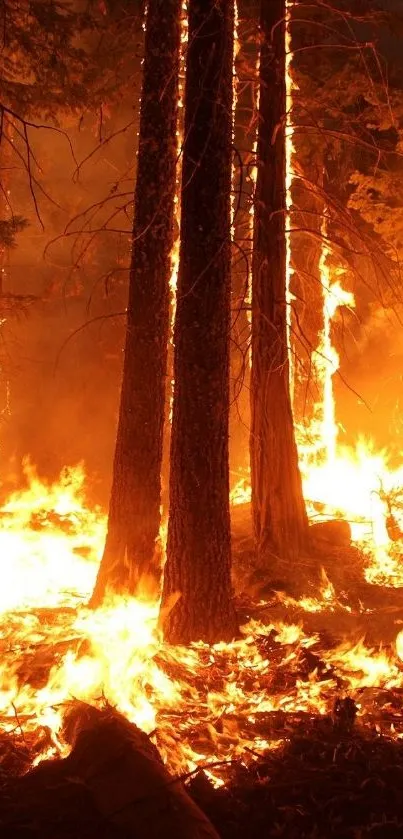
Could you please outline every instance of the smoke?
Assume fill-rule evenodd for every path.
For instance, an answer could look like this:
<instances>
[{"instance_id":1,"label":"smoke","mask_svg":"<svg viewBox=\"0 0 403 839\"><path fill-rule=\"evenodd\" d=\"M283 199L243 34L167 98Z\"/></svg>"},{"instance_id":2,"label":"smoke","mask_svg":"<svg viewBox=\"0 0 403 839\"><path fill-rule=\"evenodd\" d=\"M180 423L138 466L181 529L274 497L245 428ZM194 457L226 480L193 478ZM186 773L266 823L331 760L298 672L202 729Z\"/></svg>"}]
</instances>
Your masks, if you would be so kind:
<instances>
[{"instance_id":1,"label":"smoke","mask_svg":"<svg viewBox=\"0 0 403 839\"><path fill-rule=\"evenodd\" d=\"M356 322L350 322L349 335L345 335L344 344L345 351L341 353L341 361L340 376L335 377L335 391L337 410L337 418L341 426L343 441L353 443L360 436L370 437L378 448L387 448L394 463L401 460L401 449L400 438L403 430L402 389L403 354L403 309L385 307L376 301L361 307L358 299Z\"/></svg>"},{"instance_id":2,"label":"smoke","mask_svg":"<svg viewBox=\"0 0 403 839\"><path fill-rule=\"evenodd\" d=\"M21 212L29 221L29 227L18 236L17 247L8 253L3 282L4 293L15 301L0 330L0 452L3 492L22 480L21 461L28 454L43 478L54 479L63 467L83 461L89 476L94 501L107 504L112 465L122 366L131 223L130 201L133 190L136 135L136 124L132 125L110 142L102 145L81 169L78 177L68 143L61 135L44 130L37 133L33 151L41 166L40 181L44 191L40 196L39 207L44 231L36 215L25 172L13 171L10 180L10 197L14 212ZM93 122L89 119L68 131L78 161L86 158L98 144ZM134 121L130 106L124 106L111 113L110 125L113 132ZM121 233L88 233L79 231L99 230L104 226L119 229ZM125 205L125 211L116 214L117 208ZM115 213L112 223L107 219Z\"/></svg>"}]
</instances>

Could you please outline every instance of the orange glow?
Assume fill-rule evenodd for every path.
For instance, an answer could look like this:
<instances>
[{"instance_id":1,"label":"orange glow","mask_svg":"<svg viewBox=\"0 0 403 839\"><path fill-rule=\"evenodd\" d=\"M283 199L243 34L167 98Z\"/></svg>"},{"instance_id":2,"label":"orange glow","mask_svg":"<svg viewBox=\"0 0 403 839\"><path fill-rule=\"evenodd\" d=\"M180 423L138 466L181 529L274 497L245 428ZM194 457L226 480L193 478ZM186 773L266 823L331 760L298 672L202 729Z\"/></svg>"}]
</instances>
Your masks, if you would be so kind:
<instances>
[{"instance_id":1,"label":"orange glow","mask_svg":"<svg viewBox=\"0 0 403 839\"><path fill-rule=\"evenodd\" d=\"M173 338L176 310L176 298L179 263L180 237L181 209L181 187L182 165L183 133L183 123L185 64L185 56L188 37L188 21L186 0L182 1L181 25L180 68L179 67L178 100L177 146L176 189L174 213L174 224L176 232L171 257L170 295L171 313L169 344L173 348ZM169 421L172 422L174 380L172 377L169 404Z\"/></svg>"},{"instance_id":2,"label":"orange glow","mask_svg":"<svg viewBox=\"0 0 403 839\"><path fill-rule=\"evenodd\" d=\"M319 459L333 465L336 460L336 450L338 431L336 421L333 388L333 377L339 368L340 360L332 341L331 332L332 321L338 308L342 306L354 307L355 303L353 295L342 288L339 277L332 279L329 263L330 251L326 244L327 228L327 219L325 215L322 222L322 246L319 264L323 303L323 326L318 345L313 357L313 371L316 384L319 390L319 399L315 408L315 416L312 425L310 437L318 436L318 450L316 454ZM344 272L340 271L339 276Z\"/></svg>"},{"instance_id":3,"label":"orange glow","mask_svg":"<svg viewBox=\"0 0 403 839\"><path fill-rule=\"evenodd\" d=\"M188 648L163 646L159 625L159 603L112 596L97 612L85 606L92 592L105 539L106 517L103 511L87 503L84 466L66 469L54 485L41 480L29 460L25 462L26 489L14 493L0 510L0 553L3 563L0 591L0 731L14 732L17 721L24 731L37 733L38 745L34 762L69 752L61 736L63 712L73 697L100 705L105 699L154 738L169 767L177 773L235 758L252 762L258 754L283 744L267 721L273 712L330 714L339 692L360 697L359 714L366 716L364 688L403 689L403 631L398 633L392 649L374 649L357 640L324 650L320 636L296 623L270 620L271 604L260 603L262 620L249 620L242 628L242 638L230 644L194 644ZM314 376L320 394L309 429L309 442L300 433L298 443L304 492L311 520L341 518L350 522L353 540L360 544L367 557L366 581L391 586L403 586L403 565L398 546L390 537L388 500L403 484L403 468L390 470L387 452L375 451L368 440L358 440L354 449L340 444L333 384L340 360L332 338L332 321L338 308L355 306L353 295L342 287L343 271L332 269L325 217L320 265L323 295L323 326L314 357ZM317 590L293 597L277 592L276 606L308 615L328 613L330 617L353 612L322 568ZM287 95L286 153L287 157L287 302L289 347L291 307L291 253L290 220L295 149L293 144L291 55L288 13L286 61ZM245 473L231 492L231 505L251 503L250 478ZM173 326L179 253L179 234L173 250L171 284ZM183 136L179 127L176 223L180 222L180 154ZM217 785L225 783L225 766L207 769L208 777ZM309 653L324 665L306 671L300 666ZM182 65L187 38L187 12L183 3ZM161 527L160 538L165 543L166 521ZM183 84L181 79L179 107L183 106Z\"/></svg>"},{"instance_id":4,"label":"orange glow","mask_svg":"<svg viewBox=\"0 0 403 839\"><path fill-rule=\"evenodd\" d=\"M403 468L393 471L389 470L387 453L374 450L370 440L358 439L354 448L343 446L338 441L338 429L333 387L333 379L339 368L340 359L332 340L331 327L336 310L343 305L353 309L355 304L354 296L342 287L343 269L332 270L330 266L330 252L327 242L327 219L325 215L322 224L322 249L319 267L322 285L323 307L323 326L318 345L313 357L313 373L319 396L307 434L300 434L298 440L304 493L309 513L317 519L344 518L349 522L353 540L360 543L368 555L367 580L397 586L403 583L403 570L400 566L398 552L393 547L386 528L389 511L386 501L387 497L403 484Z\"/></svg>"},{"instance_id":5,"label":"orange glow","mask_svg":"<svg viewBox=\"0 0 403 839\"><path fill-rule=\"evenodd\" d=\"M291 251L291 232L292 184L295 176L294 157L296 152L293 140L294 128L292 119L293 101L293 96L298 87L292 77L292 59L290 21L292 1L288 0L286 4L285 64L286 94L286 117L285 140L286 170L286 259L286 296L287 318L287 340L289 363L289 375L291 398L293 394L294 381L293 361L291 347L292 301L291 283L293 273Z\"/></svg>"},{"instance_id":6,"label":"orange glow","mask_svg":"<svg viewBox=\"0 0 403 839\"><path fill-rule=\"evenodd\" d=\"M390 470L387 451L376 451L370 440L359 437L352 448L340 443L334 395L334 378L340 366L340 359L332 338L332 323L337 310L343 306L352 309L355 305L354 295L343 287L344 269L331 267L334 262L328 243L328 218L325 211L321 229L322 245L319 265L322 287L323 313L322 328L318 344L312 355L313 376L319 396L307 430L296 429L303 489L309 515L312 520L345 519L350 523L353 542L358 542L367 556L366 578L368 582L398 587L403 584L403 558L397 542L393 543L388 533L388 521L391 517L387 499L395 494L403 484L403 468ZM292 0L288 0L286 26L286 242L287 251L286 272L286 294L291 396L293 392L293 371L290 337L292 310L292 239L291 235L292 189L293 179L297 177L293 117L293 97L297 88L292 73L292 49L290 27ZM249 503L251 499L250 474L240 476L231 493L232 506ZM322 596L316 601L305 601L304 609L313 610L326 606L326 599ZM403 530L403 520L396 525ZM253 207L251 218L253 225Z\"/></svg>"},{"instance_id":7,"label":"orange glow","mask_svg":"<svg viewBox=\"0 0 403 839\"><path fill-rule=\"evenodd\" d=\"M235 119L238 96L238 79L235 70L235 66L236 58L240 48L240 45L238 37L238 7L236 1L234 4L234 21L233 44L233 73L232 96L232 142L235 147ZM233 160L231 176L231 241L234 242L235 230L234 226L235 214L235 173L236 169L235 162Z\"/></svg>"},{"instance_id":8,"label":"orange glow","mask_svg":"<svg viewBox=\"0 0 403 839\"><path fill-rule=\"evenodd\" d=\"M57 484L47 486L37 476L35 470L27 459L24 465L24 471L29 485L27 490L12 495L0 511L0 552L2 557L7 557L6 584L0 587L0 612L41 607L75 606L89 595L95 581L97 562L101 557L106 529L106 517L97 509L88 512L83 501L84 471L81 465L65 471Z\"/></svg>"},{"instance_id":9,"label":"orange glow","mask_svg":"<svg viewBox=\"0 0 403 839\"><path fill-rule=\"evenodd\" d=\"M252 283L251 279L253 251L254 229L254 221L255 215L254 211L256 186L258 169L257 162L258 138L259 109L260 101L260 87L258 82L260 74L260 51L258 48L253 73L252 90L253 88L252 117L250 125L251 147L253 166L249 167L250 190L249 200L250 202L248 215L249 219L247 249L249 260L246 294L245 295L246 314L250 329L251 331L252 317ZM247 352L247 360L248 368L251 369L252 359L252 349L250 340Z\"/></svg>"},{"instance_id":10,"label":"orange glow","mask_svg":"<svg viewBox=\"0 0 403 839\"><path fill-rule=\"evenodd\" d=\"M281 740L262 736L260 725L266 715L276 711L330 713L339 675L349 692L365 686L403 687L403 649L402 632L397 637L395 651L376 651L355 643L319 653L329 670L323 678L315 671L287 683L280 691L273 683L273 671L291 675L308 648L316 649L320 639L314 634L307 635L301 626L252 621L243 627L243 639L228 645L193 644L190 648L164 647L158 629L158 603L119 598L112 599L95 613L84 606L92 589L104 541L105 519L100 510L87 508L84 496L84 475L82 467L66 471L57 484L47 486L26 463L27 490L14 494L1 511L0 548L7 560L0 600L0 628L2 648L0 671L0 727L7 732L15 728L16 713L25 730L39 732L45 727L52 739L39 747L35 763L48 756L67 754L68 748L59 737L65 705L74 697L96 703L104 697L147 732L156 731L157 744L170 767L176 771L193 770L197 765L239 758L281 745ZM285 606L298 606L308 612L347 609L339 603L334 588L323 571L321 587L316 597L308 596L297 601L281 596ZM215 783L222 784L226 768L208 773ZM274 637L267 649L263 642L274 632Z\"/></svg>"}]
</instances>

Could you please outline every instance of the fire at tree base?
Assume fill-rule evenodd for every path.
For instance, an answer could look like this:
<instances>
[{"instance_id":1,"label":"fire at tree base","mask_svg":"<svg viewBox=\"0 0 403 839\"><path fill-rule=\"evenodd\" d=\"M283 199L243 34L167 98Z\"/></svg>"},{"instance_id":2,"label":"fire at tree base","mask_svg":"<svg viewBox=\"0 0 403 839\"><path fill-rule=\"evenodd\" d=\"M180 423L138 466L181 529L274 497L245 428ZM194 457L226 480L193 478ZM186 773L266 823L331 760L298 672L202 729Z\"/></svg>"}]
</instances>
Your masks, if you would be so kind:
<instances>
[{"instance_id":1,"label":"fire at tree base","mask_svg":"<svg viewBox=\"0 0 403 839\"><path fill-rule=\"evenodd\" d=\"M128 719L146 734L138 735L170 788L169 775L182 778L188 793L203 811L221 838L269 835L320 835L349 836L358 828L364 836L382 836L380 822L397 835L403 820L400 801L403 722L401 711L403 641L400 634L403 619L396 553L388 586L371 584L371 560L359 545L322 543L318 554L299 558L290 574L278 566L277 580L267 574L243 587L242 571L253 565L250 505L232 506L232 534L238 616L242 630L241 639L231 644L194 644L187 648L164 645L158 631L158 603L119 597L95 612L84 607L94 583L106 531L103 513L86 508L83 471L73 470L54 486L45 486L31 469L29 489L12 497L2 510L1 551L10 557L7 584L2 588L1 652L0 821L5 835L35 839L105 836L118 839L136 834L144 811L134 804L144 786L143 769L139 780L125 762L121 781L124 743L119 746L120 734L111 735L110 756L105 766L107 749L102 743L98 720L120 720L125 732ZM77 725L63 723L73 698L83 737L77 753ZM152 795L152 816L157 816L159 794ZM125 717L105 710L105 699ZM156 758L155 746L167 769ZM122 807L121 820L113 815Z\"/></svg>"}]
</instances>

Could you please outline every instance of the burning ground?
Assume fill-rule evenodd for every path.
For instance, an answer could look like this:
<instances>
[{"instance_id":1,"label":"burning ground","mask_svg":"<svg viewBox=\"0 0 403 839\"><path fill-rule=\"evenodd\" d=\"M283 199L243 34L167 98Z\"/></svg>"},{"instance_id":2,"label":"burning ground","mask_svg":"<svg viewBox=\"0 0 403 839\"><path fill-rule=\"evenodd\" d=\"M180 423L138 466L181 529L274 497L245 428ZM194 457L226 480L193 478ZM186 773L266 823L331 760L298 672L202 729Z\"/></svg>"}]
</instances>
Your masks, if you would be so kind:
<instances>
[{"instance_id":1,"label":"burning ground","mask_svg":"<svg viewBox=\"0 0 403 839\"><path fill-rule=\"evenodd\" d=\"M65 471L59 483L47 487L27 465L28 489L11 497L1 510L0 551L6 562L1 591L0 774L2 789L0 817L4 836L135 836L114 812L113 781L102 808L77 760L77 725L73 737L64 720L88 703L113 718L116 712L151 736L170 772L185 778L187 787L223 837L293 836L401 836L403 809L400 793L403 764L401 695L403 687L403 606L399 587L402 583L397 540L376 549L369 543L337 545L318 540L316 551L285 576L284 569L274 567L271 579L245 574L252 551L248 504L233 505L233 536L238 608L243 636L229 645L178 647L163 646L158 627L158 604L148 600L115 599L96 612L87 609L103 544L106 522L102 511L86 506L83 469ZM98 755L89 752L96 776ZM132 806L137 793L128 780ZM384 520L392 513L384 501ZM395 525L399 506L395 498Z\"/></svg>"}]
</instances>

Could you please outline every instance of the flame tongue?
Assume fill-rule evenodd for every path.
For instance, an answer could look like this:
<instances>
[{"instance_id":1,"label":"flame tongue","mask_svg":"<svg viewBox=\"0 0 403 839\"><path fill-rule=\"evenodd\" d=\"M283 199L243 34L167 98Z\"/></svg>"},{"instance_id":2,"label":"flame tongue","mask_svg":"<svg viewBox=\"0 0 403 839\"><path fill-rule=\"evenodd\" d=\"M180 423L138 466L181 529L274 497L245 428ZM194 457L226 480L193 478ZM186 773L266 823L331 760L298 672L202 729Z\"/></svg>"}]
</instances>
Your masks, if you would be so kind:
<instances>
[{"instance_id":1,"label":"flame tongue","mask_svg":"<svg viewBox=\"0 0 403 839\"><path fill-rule=\"evenodd\" d=\"M402 675L398 657L366 649L363 643L323 652L318 636L308 636L298 626L268 625L252 621L244 627L244 639L229 645L218 645L212 649L201 644L188 648L162 648L157 631L157 605L118 600L96 613L81 609L76 615L72 610L63 612L44 623L40 615L13 615L8 637L3 634L4 651L12 640L13 651L4 654L1 681L2 726L9 730L21 725L25 732L46 730L51 735L38 759L51 753L66 753L67 747L58 740L66 705L73 697L97 703L104 696L130 719L147 732L155 730L159 747L172 767L179 771L193 769L197 764L238 757L246 761L248 750L257 752L278 746L282 739L274 732L277 713L329 713L342 683L345 691L367 688L402 688Z\"/></svg>"},{"instance_id":2,"label":"flame tongue","mask_svg":"<svg viewBox=\"0 0 403 839\"><path fill-rule=\"evenodd\" d=\"M28 490L12 496L1 512L0 549L7 562L1 594L0 649L0 724L4 731L22 732L32 745L31 760L35 763L47 756L66 754L69 747L62 741L62 717L72 697L97 704L105 698L146 732L156 731L157 744L173 770L192 770L198 765L238 757L247 762L256 753L279 746L284 735L276 731L278 714L330 714L336 695L360 691L360 715L373 713L362 692L402 689L403 642L399 633L395 652L368 650L363 643L327 650L317 635L309 635L299 626L252 621L245 625L243 640L210 648L200 643L189 648L164 648L158 632L158 603L112 598L103 609L93 612L83 606L92 590L105 533L105 518L100 511L87 509L83 494L84 474L81 468L66 472L58 484L46 486L27 465ZM323 572L318 596L283 602L286 608L339 615L352 609L341 604L332 584ZM222 783L226 770L210 770L214 783ZM378 471L384 462L374 459ZM369 466L364 449L363 464Z\"/></svg>"},{"instance_id":3,"label":"flame tongue","mask_svg":"<svg viewBox=\"0 0 403 839\"><path fill-rule=\"evenodd\" d=\"M113 598L103 609L93 612L80 605L90 594L106 524L102 515L86 509L82 493L83 474L79 469L48 490L32 472L30 490L13 497L4 509L2 537L10 551L10 592L3 594L1 623L0 720L3 730L24 731L24 737L31 738L33 763L53 754L67 754L68 747L61 738L63 713L72 698L98 703L105 698L146 732L156 731L157 744L172 768L178 771L194 769L198 765L237 757L247 762L255 754L281 744L283 735L275 731L279 714L328 714L333 707L336 691L402 687L402 671L399 664L402 645L398 637L397 654L367 650L363 644L324 651L317 635L307 635L301 627L252 621L245 625L243 640L210 648L200 643L189 648L164 648L158 633L158 604ZM336 595L326 575L322 576L321 603L336 611L339 607ZM226 771L210 769L210 778L221 784Z\"/></svg>"},{"instance_id":4,"label":"flame tongue","mask_svg":"<svg viewBox=\"0 0 403 839\"><path fill-rule=\"evenodd\" d=\"M99 510L88 511L83 501L84 471L82 466L65 471L58 483L48 486L40 481L28 460L25 465L25 472L29 482L28 490L13 494L1 510L0 553L6 562L6 584L0 587L0 612L26 608L76 604L91 593L96 573L96 563L100 557L105 531L105 518Z\"/></svg>"}]
</instances>

